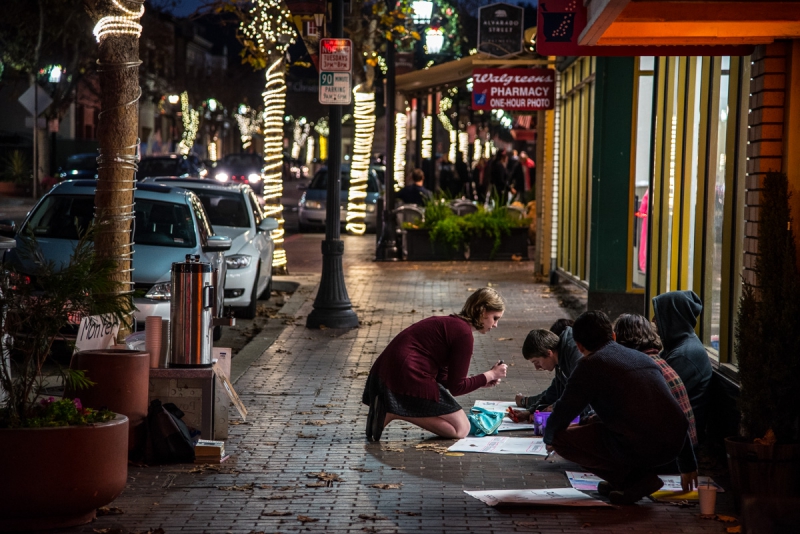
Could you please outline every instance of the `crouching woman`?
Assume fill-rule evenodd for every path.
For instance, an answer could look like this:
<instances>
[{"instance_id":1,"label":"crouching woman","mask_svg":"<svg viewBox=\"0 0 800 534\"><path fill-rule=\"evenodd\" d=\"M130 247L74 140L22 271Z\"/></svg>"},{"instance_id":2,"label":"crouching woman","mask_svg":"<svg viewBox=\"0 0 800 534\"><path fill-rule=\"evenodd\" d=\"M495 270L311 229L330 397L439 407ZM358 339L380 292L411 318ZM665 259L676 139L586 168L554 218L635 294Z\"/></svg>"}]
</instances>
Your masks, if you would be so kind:
<instances>
[{"instance_id":1,"label":"crouching woman","mask_svg":"<svg viewBox=\"0 0 800 534\"><path fill-rule=\"evenodd\" d=\"M499 362L488 371L471 377L467 376L473 351L473 331L485 334L495 327L504 312L505 304L499 294L491 288L481 288L470 296L459 314L426 318L405 329L393 339L372 366L361 401L370 407L366 425L366 435L369 441L379 441L384 427L394 420L406 421L442 437L454 439L468 436L470 425L465 413L453 397L467 394L479 388L496 386L506 375L507 366Z\"/></svg>"}]
</instances>

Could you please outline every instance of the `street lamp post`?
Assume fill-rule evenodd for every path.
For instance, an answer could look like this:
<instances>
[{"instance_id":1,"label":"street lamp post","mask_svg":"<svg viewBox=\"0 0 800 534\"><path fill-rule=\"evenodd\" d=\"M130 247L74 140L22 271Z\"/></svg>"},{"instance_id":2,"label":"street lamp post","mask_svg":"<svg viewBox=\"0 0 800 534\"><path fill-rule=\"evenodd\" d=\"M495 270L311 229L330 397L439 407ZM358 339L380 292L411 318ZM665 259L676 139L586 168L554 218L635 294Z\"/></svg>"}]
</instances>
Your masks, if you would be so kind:
<instances>
[{"instance_id":1,"label":"street lamp post","mask_svg":"<svg viewBox=\"0 0 800 534\"><path fill-rule=\"evenodd\" d=\"M330 131L329 136L330 141L328 163L328 175L326 209L326 237L322 244L323 263L321 280L317 295L313 305L313 311L308 315L306 324L307 328L353 328L358 326L358 318L351 305L344 280L342 258L344 250L344 244L340 237L340 221L341 159L342 155L341 131L342 107L338 105L330 105L329 112ZM343 0L332 0L332 38L343 38Z\"/></svg>"}]
</instances>

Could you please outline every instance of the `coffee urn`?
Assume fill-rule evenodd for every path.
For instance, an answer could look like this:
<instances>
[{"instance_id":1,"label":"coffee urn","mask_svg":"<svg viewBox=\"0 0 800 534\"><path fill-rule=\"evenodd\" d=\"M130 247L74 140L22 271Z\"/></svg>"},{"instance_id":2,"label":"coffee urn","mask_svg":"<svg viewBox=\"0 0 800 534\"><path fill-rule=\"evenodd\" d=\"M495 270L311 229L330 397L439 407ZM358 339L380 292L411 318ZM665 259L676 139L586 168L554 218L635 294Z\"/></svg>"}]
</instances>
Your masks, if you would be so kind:
<instances>
[{"instance_id":1,"label":"coffee urn","mask_svg":"<svg viewBox=\"0 0 800 534\"><path fill-rule=\"evenodd\" d=\"M212 338L213 312L215 308L216 296L214 282L214 270L209 263L200 262L200 256L188 254L184 263L177 262L172 264L170 316L170 353L169 368L183 368L210 367L212 363Z\"/></svg>"}]
</instances>

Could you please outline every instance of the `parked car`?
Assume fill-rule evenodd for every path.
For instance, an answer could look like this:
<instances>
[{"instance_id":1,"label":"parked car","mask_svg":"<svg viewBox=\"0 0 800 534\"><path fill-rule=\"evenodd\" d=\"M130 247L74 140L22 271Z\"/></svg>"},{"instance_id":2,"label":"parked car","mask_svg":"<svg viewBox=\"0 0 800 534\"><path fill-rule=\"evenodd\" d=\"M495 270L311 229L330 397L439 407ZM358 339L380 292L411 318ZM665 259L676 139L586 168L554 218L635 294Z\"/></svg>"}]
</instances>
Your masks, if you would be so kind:
<instances>
[{"instance_id":1,"label":"parked car","mask_svg":"<svg viewBox=\"0 0 800 534\"><path fill-rule=\"evenodd\" d=\"M264 188L262 174L262 170L264 166L264 161L262 157L257 154L251 153L238 153L226 155L218 162L213 174L216 181L223 183L242 183L247 184L251 187L258 197L261 204L265 203L263 200Z\"/></svg>"},{"instance_id":2,"label":"parked car","mask_svg":"<svg viewBox=\"0 0 800 534\"><path fill-rule=\"evenodd\" d=\"M317 171L300 200L298 206L299 231L305 232L317 227L324 227L326 220L327 178L328 176L327 167L322 167ZM375 170L372 166L369 170L367 185L366 210L365 222L368 230L374 231L376 227L376 213L377 203L382 196L382 188ZM350 180L350 165L341 165L340 219L341 224L345 226ZM302 185L297 188L306 188Z\"/></svg>"},{"instance_id":3,"label":"parked car","mask_svg":"<svg viewBox=\"0 0 800 534\"><path fill-rule=\"evenodd\" d=\"M136 177L139 182L143 180L162 177L175 178L204 178L209 174L201 160L196 155L188 155L172 154L164 156L155 156L145 157L139 162Z\"/></svg>"},{"instance_id":4,"label":"parked car","mask_svg":"<svg viewBox=\"0 0 800 534\"><path fill-rule=\"evenodd\" d=\"M225 282L224 305L237 308L237 316L249 319L255 318L258 298L263 294L270 294L272 287L272 268L274 245L270 232L279 227L276 219L264 217L256 195L249 186L242 184L221 184L206 180L178 179L179 180L157 179L161 183L168 182L173 186L188 189L198 196L210 218L214 231L232 238L232 246L225 254L227 273Z\"/></svg>"},{"instance_id":5,"label":"parked car","mask_svg":"<svg viewBox=\"0 0 800 534\"><path fill-rule=\"evenodd\" d=\"M71 179L96 179L98 175L97 153L82 153L69 156L64 166L58 169L58 177L59 181Z\"/></svg>"},{"instance_id":6,"label":"parked car","mask_svg":"<svg viewBox=\"0 0 800 534\"><path fill-rule=\"evenodd\" d=\"M226 266L224 254L231 246L231 238L214 234L201 200L191 191L159 184L138 184L134 195L135 211L133 270L135 317L139 329L143 328L146 316L170 317L171 269L173 262L184 262L187 254L195 254L218 270L217 288L224 289ZM15 237L18 247L7 252L4 260L16 265L22 272L32 268L32 259L23 254L24 241L19 237L30 231L36 239L45 259L54 261L56 266L67 262L79 238L79 229L86 229L94 217L96 180L68 180L57 185L42 197L26 218ZM216 310L223 311L223 291L219 290ZM215 340L222 332L218 326L215 330Z\"/></svg>"}]
</instances>

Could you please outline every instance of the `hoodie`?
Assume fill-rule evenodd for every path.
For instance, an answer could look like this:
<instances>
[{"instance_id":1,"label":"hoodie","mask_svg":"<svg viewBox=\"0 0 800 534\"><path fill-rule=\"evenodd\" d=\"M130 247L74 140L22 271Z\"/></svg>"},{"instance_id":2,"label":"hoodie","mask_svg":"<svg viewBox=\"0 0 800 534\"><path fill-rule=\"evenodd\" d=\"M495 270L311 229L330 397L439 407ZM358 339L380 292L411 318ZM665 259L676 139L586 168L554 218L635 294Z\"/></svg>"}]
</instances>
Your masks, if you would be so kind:
<instances>
[{"instance_id":1,"label":"hoodie","mask_svg":"<svg viewBox=\"0 0 800 534\"><path fill-rule=\"evenodd\" d=\"M703 308L701 299L692 291L673 291L656 296L652 299L659 336L663 344L662 358L671 366L684 383L696 420L698 433L702 433L706 419L707 394L712 374L712 370L708 355L702 343L696 335L694 329L697 323L697 319Z\"/></svg>"}]
</instances>

